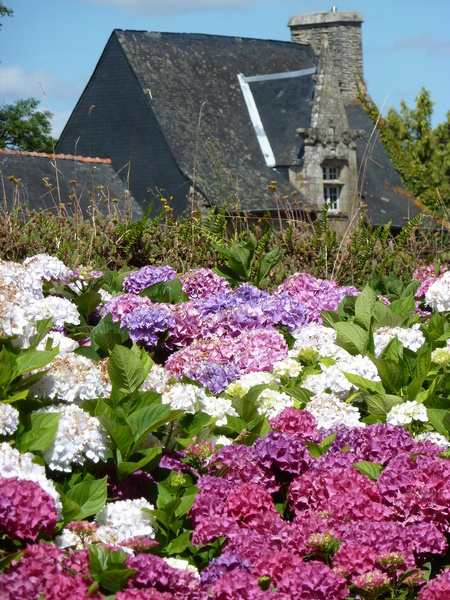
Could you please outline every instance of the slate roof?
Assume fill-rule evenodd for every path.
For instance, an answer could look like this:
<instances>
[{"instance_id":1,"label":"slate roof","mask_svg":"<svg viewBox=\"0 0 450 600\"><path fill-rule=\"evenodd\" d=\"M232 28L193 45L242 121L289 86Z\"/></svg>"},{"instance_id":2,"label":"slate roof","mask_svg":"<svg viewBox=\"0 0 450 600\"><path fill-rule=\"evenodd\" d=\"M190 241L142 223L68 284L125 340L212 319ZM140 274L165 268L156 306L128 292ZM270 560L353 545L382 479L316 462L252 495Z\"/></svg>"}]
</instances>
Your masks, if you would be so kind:
<instances>
[{"instance_id":1,"label":"slate roof","mask_svg":"<svg viewBox=\"0 0 450 600\"><path fill-rule=\"evenodd\" d=\"M361 201L367 205L367 219L375 225L385 224L392 219L392 228L402 228L405 224L405 217L410 218L424 211L424 207L410 195L406 191L399 175L394 168L371 120L365 112L363 107L358 100L347 105L346 111L350 129L364 130L364 137L357 140L357 158L359 174L358 189L361 194Z\"/></svg>"},{"instance_id":2,"label":"slate roof","mask_svg":"<svg viewBox=\"0 0 450 600\"><path fill-rule=\"evenodd\" d=\"M265 165L238 79L238 73L247 78L317 68L317 59L310 46L274 41L211 35L160 33L115 30L113 35L117 37L143 90L150 90L149 99L151 107L180 168L189 179L193 179L195 162L197 180L212 203L223 201L216 177L223 166L232 174L244 209L274 208L273 195L266 189L272 180L279 180L283 192L291 190L281 173ZM309 97L297 86L289 90L289 79L270 80L251 83L251 87L271 114L271 127L279 130L281 140L285 139L286 115L292 116L288 108L295 105L298 116L309 111ZM288 153L299 153L302 141L295 131L302 124L294 119ZM211 157L211 146L207 143L209 139L220 140L216 158ZM286 103L277 102L277 86ZM277 150L279 156L284 155L281 141ZM215 159L222 164L210 165Z\"/></svg>"},{"instance_id":3,"label":"slate roof","mask_svg":"<svg viewBox=\"0 0 450 600\"><path fill-rule=\"evenodd\" d=\"M42 153L0 149L0 176L3 182L2 199L10 211L14 204L14 185L8 178L20 179L17 201L21 207L31 211L45 209L57 214L60 201L64 206L68 215L72 215L77 202L85 217L92 214L92 198L102 215L106 215L117 210L123 217L128 206L132 217L136 219L142 216L142 210L133 198L128 198L123 183L111 165L112 160L59 154L53 155Z\"/></svg>"}]
</instances>

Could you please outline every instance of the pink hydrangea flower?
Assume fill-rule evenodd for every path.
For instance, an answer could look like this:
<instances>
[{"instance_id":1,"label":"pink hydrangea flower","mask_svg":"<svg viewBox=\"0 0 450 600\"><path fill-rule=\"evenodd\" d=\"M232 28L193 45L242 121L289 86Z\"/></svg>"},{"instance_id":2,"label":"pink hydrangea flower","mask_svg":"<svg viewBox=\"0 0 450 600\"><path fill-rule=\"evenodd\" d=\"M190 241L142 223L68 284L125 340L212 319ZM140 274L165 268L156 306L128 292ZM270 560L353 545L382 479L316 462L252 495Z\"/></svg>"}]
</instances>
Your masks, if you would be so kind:
<instances>
[{"instance_id":1,"label":"pink hydrangea flower","mask_svg":"<svg viewBox=\"0 0 450 600\"><path fill-rule=\"evenodd\" d=\"M450 596L450 568L445 568L436 578L432 579L419 591L418 600L447 600Z\"/></svg>"},{"instance_id":2,"label":"pink hydrangea flower","mask_svg":"<svg viewBox=\"0 0 450 600\"><path fill-rule=\"evenodd\" d=\"M58 519L54 499L36 482L28 480L20 480L16 477L0 478L0 528L13 539L35 541L40 533L50 536L54 533Z\"/></svg>"},{"instance_id":3,"label":"pink hydrangea flower","mask_svg":"<svg viewBox=\"0 0 450 600\"><path fill-rule=\"evenodd\" d=\"M183 285L183 290L191 300L201 298L219 293L231 294L231 286L225 278L221 277L214 273L210 269L204 268L200 268L189 270L179 278Z\"/></svg>"}]
</instances>

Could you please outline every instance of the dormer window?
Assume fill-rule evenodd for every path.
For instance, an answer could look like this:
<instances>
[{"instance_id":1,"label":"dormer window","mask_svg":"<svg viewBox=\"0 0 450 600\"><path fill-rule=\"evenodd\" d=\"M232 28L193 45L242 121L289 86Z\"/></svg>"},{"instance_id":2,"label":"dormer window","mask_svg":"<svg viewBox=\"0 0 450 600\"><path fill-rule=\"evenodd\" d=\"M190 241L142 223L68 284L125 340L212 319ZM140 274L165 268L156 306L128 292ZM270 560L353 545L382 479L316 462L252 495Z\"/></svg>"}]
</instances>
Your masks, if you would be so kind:
<instances>
[{"instance_id":1,"label":"dormer window","mask_svg":"<svg viewBox=\"0 0 450 600\"><path fill-rule=\"evenodd\" d=\"M340 167L334 165L328 166L323 166L323 179L324 201L327 206L328 204L329 211L334 212L339 212L339 201L342 185L344 185L340 181Z\"/></svg>"}]
</instances>

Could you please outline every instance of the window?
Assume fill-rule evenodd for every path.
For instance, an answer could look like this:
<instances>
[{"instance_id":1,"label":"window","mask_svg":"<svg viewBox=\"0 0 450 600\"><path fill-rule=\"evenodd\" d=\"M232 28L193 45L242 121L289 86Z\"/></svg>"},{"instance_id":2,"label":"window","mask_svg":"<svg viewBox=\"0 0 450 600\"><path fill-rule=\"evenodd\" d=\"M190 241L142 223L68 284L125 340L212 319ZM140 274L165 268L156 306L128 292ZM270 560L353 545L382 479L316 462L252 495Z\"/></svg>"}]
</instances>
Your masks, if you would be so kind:
<instances>
[{"instance_id":1,"label":"window","mask_svg":"<svg viewBox=\"0 0 450 600\"><path fill-rule=\"evenodd\" d=\"M339 182L340 172L340 168L337 166L323 166L324 194L324 201L328 206L330 211L339 211L339 202L340 192L342 184Z\"/></svg>"},{"instance_id":2,"label":"window","mask_svg":"<svg viewBox=\"0 0 450 600\"><path fill-rule=\"evenodd\" d=\"M340 188L336 186L330 186L326 185L324 188L324 201L328 206L330 211L339 211L339 202Z\"/></svg>"},{"instance_id":3,"label":"window","mask_svg":"<svg viewBox=\"0 0 450 600\"><path fill-rule=\"evenodd\" d=\"M323 167L323 179L326 181L334 180L338 180L339 178L339 168L334 166L332 167L326 166L328 167Z\"/></svg>"}]
</instances>

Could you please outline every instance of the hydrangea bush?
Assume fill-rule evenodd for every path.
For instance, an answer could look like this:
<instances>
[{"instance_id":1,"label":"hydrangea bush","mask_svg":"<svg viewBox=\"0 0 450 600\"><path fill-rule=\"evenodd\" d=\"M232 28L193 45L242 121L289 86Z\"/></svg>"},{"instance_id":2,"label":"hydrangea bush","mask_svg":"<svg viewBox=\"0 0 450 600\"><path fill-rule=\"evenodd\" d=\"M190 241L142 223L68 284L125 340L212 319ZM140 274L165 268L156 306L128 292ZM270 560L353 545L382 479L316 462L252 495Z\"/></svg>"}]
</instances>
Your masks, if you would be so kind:
<instances>
[{"instance_id":1,"label":"hydrangea bush","mask_svg":"<svg viewBox=\"0 0 450 600\"><path fill-rule=\"evenodd\" d=\"M445 268L424 267L413 276L416 283L397 297L381 297L369 286L359 290L296 272L270 294L246 282L230 281L204 268L178 275L169 265L143 267L124 278L122 293L106 283L101 272L81 266L71 270L53 256L37 255L22 264L0 262L0 599L80 598L137 599L237 599L354 600L382 598L437 600L450 598L450 441L450 276Z\"/></svg>"}]
</instances>

